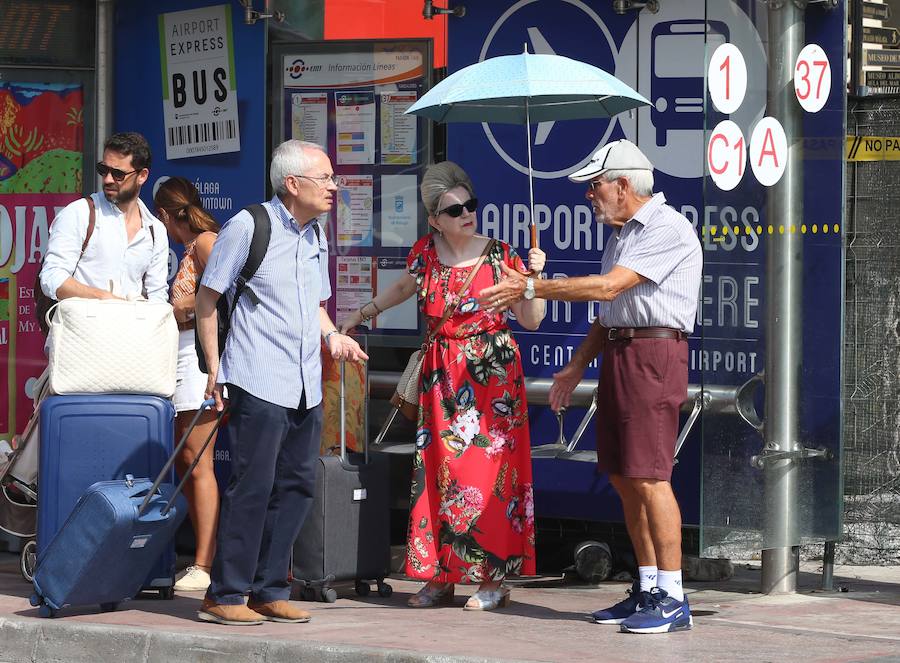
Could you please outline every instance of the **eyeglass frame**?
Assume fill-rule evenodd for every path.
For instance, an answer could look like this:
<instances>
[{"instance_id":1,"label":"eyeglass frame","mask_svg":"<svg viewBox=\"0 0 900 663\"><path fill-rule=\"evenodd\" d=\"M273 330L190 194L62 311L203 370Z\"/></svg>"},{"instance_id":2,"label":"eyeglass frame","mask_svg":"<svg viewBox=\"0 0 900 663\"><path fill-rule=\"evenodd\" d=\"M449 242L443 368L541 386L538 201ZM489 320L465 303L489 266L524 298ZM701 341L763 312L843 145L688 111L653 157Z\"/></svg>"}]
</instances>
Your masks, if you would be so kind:
<instances>
[{"instance_id":1,"label":"eyeglass frame","mask_svg":"<svg viewBox=\"0 0 900 663\"><path fill-rule=\"evenodd\" d=\"M122 183L131 175L139 172L144 169L137 169L127 172L120 169L111 167L101 161L95 165L95 172L103 179L109 174L116 183ZM105 173L101 172L101 169L106 171Z\"/></svg>"},{"instance_id":2,"label":"eyeglass frame","mask_svg":"<svg viewBox=\"0 0 900 663\"><path fill-rule=\"evenodd\" d=\"M340 176L336 174L317 176L319 177L308 176L300 174L291 174L289 176L311 180L321 187L323 186L327 186L326 182L330 180L335 186L339 186Z\"/></svg>"},{"instance_id":3,"label":"eyeglass frame","mask_svg":"<svg viewBox=\"0 0 900 663\"><path fill-rule=\"evenodd\" d=\"M463 203L455 203L444 208L436 212L436 217L446 212L451 218L460 218L463 214L463 209L473 214L478 207L478 198L473 196ZM449 212L450 209L458 206L460 208L459 213L454 215ZM470 203L473 207L469 207Z\"/></svg>"}]
</instances>

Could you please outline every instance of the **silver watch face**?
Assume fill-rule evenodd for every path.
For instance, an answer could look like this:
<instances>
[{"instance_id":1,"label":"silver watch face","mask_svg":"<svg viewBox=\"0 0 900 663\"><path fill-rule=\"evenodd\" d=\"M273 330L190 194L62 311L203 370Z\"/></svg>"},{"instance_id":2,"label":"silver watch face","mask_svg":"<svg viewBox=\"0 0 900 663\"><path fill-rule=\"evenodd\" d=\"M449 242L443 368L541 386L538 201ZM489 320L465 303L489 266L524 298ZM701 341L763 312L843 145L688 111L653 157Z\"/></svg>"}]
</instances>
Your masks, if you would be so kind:
<instances>
[{"instance_id":1,"label":"silver watch face","mask_svg":"<svg viewBox=\"0 0 900 663\"><path fill-rule=\"evenodd\" d=\"M526 300L532 300L535 296L534 281L533 277L526 278L526 286L523 295Z\"/></svg>"}]
</instances>

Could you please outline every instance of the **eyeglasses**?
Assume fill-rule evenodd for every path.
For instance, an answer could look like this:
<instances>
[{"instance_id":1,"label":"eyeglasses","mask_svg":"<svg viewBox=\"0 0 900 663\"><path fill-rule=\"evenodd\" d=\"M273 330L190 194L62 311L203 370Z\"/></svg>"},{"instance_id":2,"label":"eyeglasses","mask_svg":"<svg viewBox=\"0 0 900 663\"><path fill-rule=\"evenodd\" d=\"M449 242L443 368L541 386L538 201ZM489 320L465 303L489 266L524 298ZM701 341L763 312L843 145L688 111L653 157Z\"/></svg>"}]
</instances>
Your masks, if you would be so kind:
<instances>
[{"instance_id":1,"label":"eyeglasses","mask_svg":"<svg viewBox=\"0 0 900 663\"><path fill-rule=\"evenodd\" d=\"M297 174L292 176L299 178L307 179L313 181L320 186L326 186L329 182L337 186L339 185L339 176L335 174L316 176L316 177Z\"/></svg>"},{"instance_id":2,"label":"eyeglasses","mask_svg":"<svg viewBox=\"0 0 900 663\"><path fill-rule=\"evenodd\" d=\"M99 176L104 177L108 174L112 175L113 180L120 183L125 180L126 177L139 171L138 170L134 170L126 172L119 169L110 167L102 162L98 162L96 165L96 171Z\"/></svg>"},{"instance_id":3,"label":"eyeglasses","mask_svg":"<svg viewBox=\"0 0 900 663\"><path fill-rule=\"evenodd\" d=\"M477 209L478 205L478 200L474 197L463 203L457 203L449 206L437 212L436 216L445 213L454 218L460 217L463 213L464 209L471 213Z\"/></svg>"}]
</instances>

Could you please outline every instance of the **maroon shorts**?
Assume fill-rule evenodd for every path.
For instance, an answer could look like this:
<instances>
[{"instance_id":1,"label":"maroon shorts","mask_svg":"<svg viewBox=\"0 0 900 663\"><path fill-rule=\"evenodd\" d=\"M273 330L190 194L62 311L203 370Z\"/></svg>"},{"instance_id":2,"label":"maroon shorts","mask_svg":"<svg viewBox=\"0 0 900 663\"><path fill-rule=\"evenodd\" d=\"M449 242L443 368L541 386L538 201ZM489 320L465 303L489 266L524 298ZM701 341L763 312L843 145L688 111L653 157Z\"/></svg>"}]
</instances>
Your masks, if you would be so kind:
<instances>
[{"instance_id":1,"label":"maroon shorts","mask_svg":"<svg viewBox=\"0 0 900 663\"><path fill-rule=\"evenodd\" d=\"M688 343L684 340L647 338L608 342L604 351L600 376L597 421L598 470L631 478L645 478L669 481L672 473L675 443L678 433L680 405L686 399Z\"/></svg>"}]
</instances>

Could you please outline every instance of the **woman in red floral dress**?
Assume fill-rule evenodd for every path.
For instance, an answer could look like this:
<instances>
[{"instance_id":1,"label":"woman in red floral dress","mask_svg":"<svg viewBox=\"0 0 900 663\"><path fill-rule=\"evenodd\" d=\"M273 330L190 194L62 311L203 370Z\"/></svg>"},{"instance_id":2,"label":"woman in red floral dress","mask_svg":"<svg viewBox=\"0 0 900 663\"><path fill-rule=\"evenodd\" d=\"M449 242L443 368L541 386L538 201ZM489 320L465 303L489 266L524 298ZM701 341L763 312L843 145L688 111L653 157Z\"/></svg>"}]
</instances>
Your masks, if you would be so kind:
<instances>
[{"instance_id":1,"label":"woman in red floral dress","mask_svg":"<svg viewBox=\"0 0 900 663\"><path fill-rule=\"evenodd\" d=\"M417 608L452 602L455 583L479 583L479 590L465 604L467 610L488 610L509 603L509 591L500 584L507 575L533 575L535 570L533 501L529 427L523 372L518 347L508 326L506 312L487 313L476 303L477 292L501 279L500 262L524 272L526 266L507 243L495 242L465 293L459 291L490 240L476 233L476 201L469 176L453 162L442 162L426 170L420 189L433 232L418 240L407 258L408 274L355 313L343 326L351 327L416 294L430 331L438 324L449 301L459 296L457 309L442 326L424 356L407 548L407 575L429 581L408 603ZM518 322L525 328L536 329L545 315L545 301L531 298L512 307ZM537 279L545 264L545 253L534 247L529 252L529 264Z\"/></svg>"}]
</instances>

